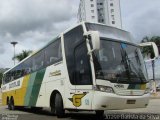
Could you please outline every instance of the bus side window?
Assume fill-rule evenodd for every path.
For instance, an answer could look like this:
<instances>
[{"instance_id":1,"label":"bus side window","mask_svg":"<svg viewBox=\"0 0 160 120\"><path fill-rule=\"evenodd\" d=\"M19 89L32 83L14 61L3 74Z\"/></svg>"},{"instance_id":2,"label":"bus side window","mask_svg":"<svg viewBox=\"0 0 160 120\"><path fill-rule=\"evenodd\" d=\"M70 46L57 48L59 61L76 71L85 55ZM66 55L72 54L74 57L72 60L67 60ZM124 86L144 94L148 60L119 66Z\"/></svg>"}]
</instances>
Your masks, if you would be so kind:
<instances>
[{"instance_id":1,"label":"bus side window","mask_svg":"<svg viewBox=\"0 0 160 120\"><path fill-rule=\"evenodd\" d=\"M89 59L87 53L87 48L85 42L82 43L82 44L75 49L75 59L76 71L75 69L76 77L76 84L79 85L90 85L92 84L91 75L91 68L89 63Z\"/></svg>"},{"instance_id":2,"label":"bus side window","mask_svg":"<svg viewBox=\"0 0 160 120\"><path fill-rule=\"evenodd\" d=\"M2 85L4 85L5 84L5 80L6 76L4 73L2 80Z\"/></svg>"},{"instance_id":3,"label":"bus side window","mask_svg":"<svg viewBox=\"0 0 160 120\"><path fill-rule=\"evenodd\" d=\"M39 52L33 56L32 61L32 71L35 71L40 69L44 67L43 65L44 59L44 50L43 50Z\"/></svg>"},{"instance_id":4,"label":"bus side window","mask_svg":"<svg viewBox=\"0 0 160 120\"><path fill-rule=\"evenodd\" d=\"M61 52L61 48L60 45L61 47L60 37L59 39L50 44L45 50L45 62L47 63L45 63L47 66L55 63L60 61L62 58L62 54L59 52Z\"/></svg>"},{"instance_id":5,"label":"bus side window","mask_svg":"<svg viewBox=\"0 0 160 120\"><path fill-rule=\"evenodd\" d=\"M2 84L4 85L6 82L6 74L3 75Z\"/></svg>"},{"instance_id":6,"label":"bus side window","mask_svg":"<svg viewBox=\"0 0 160 120\"><path fill-rule=\"evenodd\" d=\"M5 83L8 83L10 81L11 77L10 72L9 72L6 74Z\"/></svg>"},{"instance_id":7,"label":"bus side window","mask_svg":"<svg viewBox=\"0 0 160 120\"><path fill-rule=\"evenodd\" d=\"M28 60L24 62L23 67L24 71L24 75L26 75L30 73L31 71L32 63L31 65L32 59L30 57Z\"/></svg>"}]
</instances>

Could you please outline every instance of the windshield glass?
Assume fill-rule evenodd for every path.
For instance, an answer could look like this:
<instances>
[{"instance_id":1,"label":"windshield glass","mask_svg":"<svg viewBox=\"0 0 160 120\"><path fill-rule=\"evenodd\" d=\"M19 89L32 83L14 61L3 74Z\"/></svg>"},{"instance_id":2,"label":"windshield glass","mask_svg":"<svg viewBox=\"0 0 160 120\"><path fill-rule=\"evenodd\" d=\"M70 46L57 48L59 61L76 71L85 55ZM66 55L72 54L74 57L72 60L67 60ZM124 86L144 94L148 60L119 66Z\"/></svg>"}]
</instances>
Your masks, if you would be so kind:
<instances>
[{"instance_id":1,"label":"windshield glass","mask_svg":"<svg viewBox=\"0 0 160 120\"><path fill-rule=\"evenodd\" d=\"M121 83L145 83L147 82L147 78L146 69L144 63L143 58L141 54L140 49L136 46L126 43L111 41L105 39L101 39L100 50L94 52L93 56L96 75L96 77L97 79L108 80L112 82Z\"/></svg>"}]
</instances>

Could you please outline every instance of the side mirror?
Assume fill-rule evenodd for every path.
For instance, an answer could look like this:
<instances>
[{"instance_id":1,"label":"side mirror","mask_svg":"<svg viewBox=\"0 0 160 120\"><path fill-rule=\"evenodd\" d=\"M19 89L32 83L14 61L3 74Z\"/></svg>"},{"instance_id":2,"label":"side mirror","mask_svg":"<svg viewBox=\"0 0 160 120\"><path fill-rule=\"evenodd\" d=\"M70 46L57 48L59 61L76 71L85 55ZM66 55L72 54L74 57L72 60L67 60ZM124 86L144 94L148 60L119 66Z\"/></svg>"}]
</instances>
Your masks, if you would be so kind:
<instances>
[{"instance_id":1,"label":"side mirror","mask_svg":"<svg viewBox=\"0 0 160 120\"><path fill-rule=\"evenodd\" d=\"M157 45L153 42L147 42L145 43L141 43L140 45L142 53L144 57L144 58L151 59L155 59L159 57L159 51Z\"/></svg>"},{"instance_id":2,"label":"side mirror","mask_svg":"<svg viewBox=\"0 0 160 120\"><path fill-rule=\"evenodd\" d=\"M99 32L97 31L89 31L87 32L83 35L88 37L87 38L91 40L92 44L92 48L93 47L91 51L91 52L95 50L99 50L100 48L100 39Z\"/></svg>"}]
</instances>

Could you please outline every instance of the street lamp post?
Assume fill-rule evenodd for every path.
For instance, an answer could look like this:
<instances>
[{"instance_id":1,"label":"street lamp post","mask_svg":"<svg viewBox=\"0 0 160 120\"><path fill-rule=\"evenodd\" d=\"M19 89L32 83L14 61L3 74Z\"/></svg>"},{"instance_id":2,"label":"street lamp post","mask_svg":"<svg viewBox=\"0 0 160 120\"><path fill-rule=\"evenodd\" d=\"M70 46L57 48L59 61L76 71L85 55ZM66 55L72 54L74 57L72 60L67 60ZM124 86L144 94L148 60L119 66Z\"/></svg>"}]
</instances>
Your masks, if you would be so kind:
<instances>
[{"instance_id":1,"label":"street lamp post","mask_svg":"<svg viewBox=\"0 0 160 120\"><path fill-rule=\"evenodd\" d=\"M17 43L18 45L18 42L14 41L10 43L13 45L14 49L14 66L15 64L15 47Z\"/></svg>"}]
</instances>

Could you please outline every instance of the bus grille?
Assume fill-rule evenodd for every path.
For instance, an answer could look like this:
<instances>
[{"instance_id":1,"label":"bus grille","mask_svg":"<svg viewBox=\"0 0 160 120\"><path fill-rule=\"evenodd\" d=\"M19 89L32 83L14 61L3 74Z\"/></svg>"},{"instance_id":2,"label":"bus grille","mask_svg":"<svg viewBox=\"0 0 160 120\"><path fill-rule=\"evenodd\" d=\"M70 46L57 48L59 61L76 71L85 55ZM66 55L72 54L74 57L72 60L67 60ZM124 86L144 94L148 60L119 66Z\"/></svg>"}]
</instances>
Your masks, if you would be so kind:
<instances>
[{"instance_id":1,"label":"bus grille","mask_svg":"<svg viewBox=\"0 0 160 120\"><path fill-rule=\"evenodd\" d=\"M114 92L118 95L127 96L140 96L144 94L144 90L117 90Z\"/></svg>"}]
</instances>

